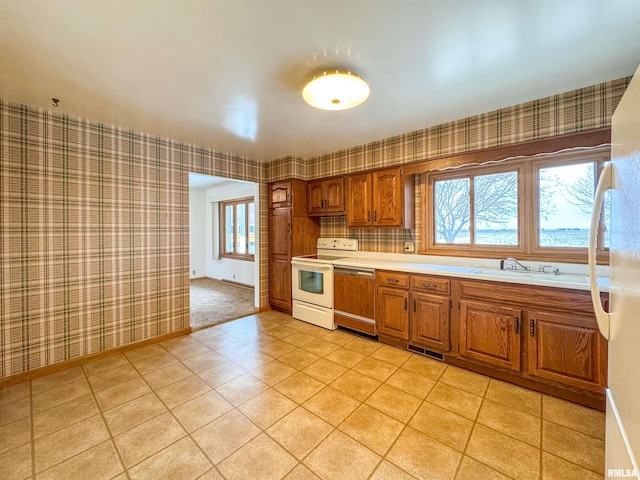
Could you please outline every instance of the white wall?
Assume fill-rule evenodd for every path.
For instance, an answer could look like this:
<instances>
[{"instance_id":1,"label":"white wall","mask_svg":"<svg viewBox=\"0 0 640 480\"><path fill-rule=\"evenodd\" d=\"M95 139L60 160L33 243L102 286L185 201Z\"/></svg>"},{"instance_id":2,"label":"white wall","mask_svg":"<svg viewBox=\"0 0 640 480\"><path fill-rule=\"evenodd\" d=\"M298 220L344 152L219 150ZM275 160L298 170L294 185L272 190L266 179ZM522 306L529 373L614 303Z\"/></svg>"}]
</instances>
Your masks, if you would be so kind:
<instances>
[{"instance_id":1,"label":"white wall","mask_svg":"<svg viewBox=\"0 0 640 480\"><path fill-rule=\"evenodd\" d=\"M189 189L189 237L190 259L190 278L199 278L207 275L206 271L207 267L206 258L206 226L204 220L206 213L206 194L205 190Z\"/></svg>"}]
</instances>

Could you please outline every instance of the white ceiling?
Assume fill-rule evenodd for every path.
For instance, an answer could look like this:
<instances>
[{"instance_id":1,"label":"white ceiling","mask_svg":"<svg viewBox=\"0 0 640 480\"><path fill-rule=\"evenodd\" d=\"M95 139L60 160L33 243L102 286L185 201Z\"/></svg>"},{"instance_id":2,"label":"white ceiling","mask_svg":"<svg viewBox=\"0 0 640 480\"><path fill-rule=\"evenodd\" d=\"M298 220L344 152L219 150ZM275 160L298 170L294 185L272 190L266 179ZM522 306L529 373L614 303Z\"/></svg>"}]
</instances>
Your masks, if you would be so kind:
<instances>
[{"instance_id":1,"label":"white ceiling","mask_svg":"<svg viewBox=\"0 0 640 480\"><path fill-rule=\"evenodd\" d=\"M60 98L60 105L55 111L265 161L292 154L307 157L353 146L632 74L640 61L640 0L133 0L0 0L0 99L53 110L50 98ZM370 100L355 109L339 112L319 111L305 104L299 91L312 74L330 67L348 68L364 77L371 84Z\"/></svg>"}]
</instances>

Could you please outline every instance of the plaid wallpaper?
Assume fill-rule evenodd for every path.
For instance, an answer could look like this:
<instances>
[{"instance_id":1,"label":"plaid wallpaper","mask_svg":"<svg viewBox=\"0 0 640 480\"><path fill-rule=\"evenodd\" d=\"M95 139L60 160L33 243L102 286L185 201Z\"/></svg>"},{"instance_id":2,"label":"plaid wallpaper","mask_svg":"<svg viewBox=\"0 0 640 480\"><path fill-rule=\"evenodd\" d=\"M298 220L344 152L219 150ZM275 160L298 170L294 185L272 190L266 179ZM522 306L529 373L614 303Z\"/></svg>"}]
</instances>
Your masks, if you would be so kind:
<instances>
[{"instance_id":1,"label":"plaid wallpaper","mask_svg":"<svg viewBox=\"0 0 640 480\"><path fill-rule=\"evenodd\" d=\"M482 149L523 142L609 126L611 117L631 78L628 77L537 100L437 126L416 131L320 156L306 159L306 177L300 177L308 180L447 156ZM385 229L347 229L345 217L329 217L321 219L321 235L325 237L335 236L357 238L361 250L398 253L402 252L404 242L412 239L418 246L421 220L420 212L416 211L416 225L412 231ZM280 159L273 163L278 167L267 168L269 182L284 178L287 174L286 159ZM418 178L416 180L416 209L420 206Z\"/></svg>"},{"instance_id":2,"label":"plaid wallpaper","mask_svg":"<svg viewBox=\"0 0 640 480\"><path fill-rule=\"evenodd\" d=\"M262 182L263 166L255 162L209 150L0 101L0 261L3 267L0 282L0 376L4 377L69 359L187 328L189 324L189 226L188 171L257 182ZM266 241L260 245L262 305L268 305L267 252ZM260 215L262 239L267 239L267 192L265 185L259 190L263 208Z\"/></svg>"}]
</instances>

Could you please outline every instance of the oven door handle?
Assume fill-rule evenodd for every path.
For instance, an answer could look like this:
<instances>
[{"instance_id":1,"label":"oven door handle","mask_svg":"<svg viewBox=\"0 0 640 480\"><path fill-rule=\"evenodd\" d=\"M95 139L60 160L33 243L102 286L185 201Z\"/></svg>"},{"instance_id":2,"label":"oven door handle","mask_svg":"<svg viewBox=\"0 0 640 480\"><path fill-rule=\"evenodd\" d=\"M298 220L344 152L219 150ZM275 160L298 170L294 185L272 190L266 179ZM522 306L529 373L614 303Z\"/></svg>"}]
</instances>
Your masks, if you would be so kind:
<instances>
[{"instance_id":1,"label":"oven door handle","mask_svg":"<svg viewBox=\"0 0 640 480\"><path fill-rule=\"evenodd\" d=\"M291 264L296 267L301 268L306 268L315 271L326 271L333 270L333 265L324 265L313 263L309 263L297 261L292 261Z\"/></svg>"}]
</instances>

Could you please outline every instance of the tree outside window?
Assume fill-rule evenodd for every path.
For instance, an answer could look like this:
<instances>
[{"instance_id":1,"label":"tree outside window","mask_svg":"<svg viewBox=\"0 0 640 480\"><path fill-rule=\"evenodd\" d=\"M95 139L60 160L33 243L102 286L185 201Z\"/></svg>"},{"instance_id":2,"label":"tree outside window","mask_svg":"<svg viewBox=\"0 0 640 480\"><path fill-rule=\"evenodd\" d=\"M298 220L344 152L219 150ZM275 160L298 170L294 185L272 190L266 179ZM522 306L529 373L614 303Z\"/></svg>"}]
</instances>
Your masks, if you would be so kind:
<instances>
[{"instance_id":1,"label":"tree outside window","mask_svg":"<svg viewBox=\"0 0 640 480\"><path fill-rule=\"evenodd\" d=\"M222 210L221 227L224 248L222 256L224 257L235 258L245 260L253 260L256 246L255 239L255 204L253 198L247 198L222 202Z\"/></svg>"}]
</instances>

